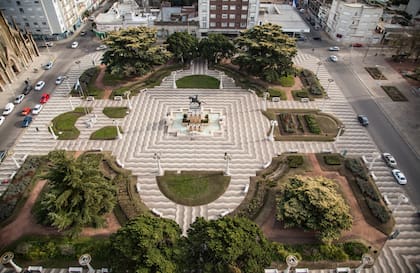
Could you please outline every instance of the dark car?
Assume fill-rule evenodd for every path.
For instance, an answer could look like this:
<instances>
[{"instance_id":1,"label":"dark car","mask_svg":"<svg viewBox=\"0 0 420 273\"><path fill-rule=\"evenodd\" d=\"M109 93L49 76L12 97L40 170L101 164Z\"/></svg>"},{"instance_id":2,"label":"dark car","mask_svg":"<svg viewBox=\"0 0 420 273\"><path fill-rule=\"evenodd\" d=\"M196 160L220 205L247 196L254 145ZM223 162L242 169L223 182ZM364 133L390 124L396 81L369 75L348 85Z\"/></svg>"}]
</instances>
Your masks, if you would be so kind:
<instances>
[{"instance_id":1,"label":"dark car","mask_svg":"<svg viewBox=\"0 0 420 273\"><path fill-rule=\"evenodd\" d=\"M32 121L32 117L30 116L26 116L22 122L22 127L24 128L29 126Z\"/></svg>"},{"instance_id":2,"label":"dark car","mask_svg":"<svg viewBox=\"0 0 420 273\"><path fill-rule=\"evenodd\" d=\"M350 46L355 47L362 47L364 46L360 43L354 43Z\"/></svg>"},{"instance_id":3,"label":"dark car","mask_svg":"<svg viewBox=\"0 0 420 273\"><path fill-rule=\"evenodd\" d=\"M5 158L7 155L7 151L0 151L0 162L2 162Z\"/></svg>"},{"instance_id":4,"label":"dark car","mask_svg":"<svg viewBox=\"0 0 420 273\"><path fill-rule=\"evenodd\" d=\"M27 95L32 91L33 87L32 85L25 85L24 90L23 88L22 94Z\"/></svg>"},{"instance_id":5,"label":"dark car","mask_svg":"<svg viewBox=\"0 0 420 273\"><path fill-rule=\"evenodd\" d=\"M320 41L323 39L320 37L313 37L313 40Z\"/></svg>"},{"instance_id":6,"label":"dark car","mask_svg":"<svg viewBox=\"0 0 420 273\"><path fill-rule=\"evenodd\" d=\"M369 124L368 118L364 115L358 115L358 117L357 117L359 122L361 125L366 126Z\"/></svg>"}]
</instances>

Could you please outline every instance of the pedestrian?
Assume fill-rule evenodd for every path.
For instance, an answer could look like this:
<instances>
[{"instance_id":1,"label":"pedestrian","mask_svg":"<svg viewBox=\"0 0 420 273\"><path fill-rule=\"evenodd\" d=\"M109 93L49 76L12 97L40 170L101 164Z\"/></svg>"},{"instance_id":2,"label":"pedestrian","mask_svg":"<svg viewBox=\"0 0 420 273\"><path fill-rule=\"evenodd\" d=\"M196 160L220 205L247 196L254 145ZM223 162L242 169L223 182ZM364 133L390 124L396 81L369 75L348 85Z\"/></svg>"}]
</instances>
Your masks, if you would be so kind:
<instances>
[{"instance_id":1,"label":"pedestrian","mask_svg":"<svg viewBox=\"0 0 420 273\"><path fill-rule=\"evenodd\" d=\"M39 132L39 128L37 127L35 128L37 132Z\"/></svg>"}]
</instances>

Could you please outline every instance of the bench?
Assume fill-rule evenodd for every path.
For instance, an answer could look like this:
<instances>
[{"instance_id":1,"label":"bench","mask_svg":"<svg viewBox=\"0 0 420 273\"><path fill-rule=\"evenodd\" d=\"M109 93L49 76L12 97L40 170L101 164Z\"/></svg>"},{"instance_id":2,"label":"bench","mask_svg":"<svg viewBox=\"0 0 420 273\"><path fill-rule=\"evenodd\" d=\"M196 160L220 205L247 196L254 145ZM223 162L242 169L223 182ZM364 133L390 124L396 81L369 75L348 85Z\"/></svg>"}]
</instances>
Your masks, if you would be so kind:
<instances>
[{"instance_id":1,"label":"bench","mask_svg":"<svg viewBox=\"0 0 420 273\"><path fill-rule=\"evenodd\" d=\"M69 273L81 273L83 272L83 268L81 267L69 267L68 270Z\"/></svg>"},{"instance_id":2,"label":"bench","mask_svg":"<svg viewBox=\"0 0 420 273\"><path fill-rule=\"evenodd\" d=\"M295 271L295 273L309 273L309 269L307 268L296 268Z\"/></svg>"},{"instance_id":3,"label":"bench","mask_svg":"<svg viewBox=\"0 0 420 273\"><path fill-rule=\"evenodd\" d=\"M15 171L13 171L9 177L9 180L13 180L13 179L17 172Z\"/></svg>"},{"instance_id":4,"label":"bench","mask_svg":"<svg viewBox=\"0 0 420 273\"><path fill-rule=\"evenodd\" d=\"M336 273L350 273L351 271L349 267L337 267L336 269Z\"/></svg>"},{"instance_id":5,"label":"bench","mask_svg":"<svg viewBox=\"0 0 420 273\"><path fill-rule=\"evenodd\" d=\"M101 147L95 147L97 148L92 148L91 151L94 152L102 152L103 150L103 148Z\"/></svg>"},{"instance_id":6,"label":"bench","mask_svg":"<svg viewBox=\"0 0 420 273\"><path fill-rule=\"evenodd\" d=\"M389 200L387 195L385 194L384 193L383 198L384 200L387 205L391 205L391 202Z\"/></svg>"},{"instance_id":7,"label":"bench","mask_svg":"<svg viewBox=\"0 0 420 273\"><path fill-rule=\"evenodd\" d=\"M243 190L244 193L247 193L249 189L249 184L246 184Z\"/></svg>"},{"instance_id":8,"label":"bench","mask_svg":"<svg viewBox=\"0 0 420 273\"><path fill-rule=\"evenodd\" d=\"M309 103L309 98L301 98L301 100L299 100L303 103Z\"/></svg>"},{"instance_id":9,"label":"bench","mask_svg":"<svg viewBox=\"0 0 420 273\"><path fill-rule=\"evenodd\" d=\"M86 101L93 101L96 99L92 96L87 96L86 99Z\"/></svg>"},{"instance_id":10,"label":"bench","mask_svg":"<svg viewBox=\"0 0 420 273\"><path fill-rule=\"evenodd\" d=\"M295 149L291 149L286 152L290 153L295 154L299 152L299 150Z\"/></svg>"},{"instance_id":11,"label":"bench","mask_svg":"<svg viewBox=\"0 0 420 273\"><path fill-rule=\"evenodd\" d=\"M228 209L226 210L219 215L222 217L223 217L229 214L231 211L232 210Z\"/></svg>"},{"instance_id":12,"label":"bench","mask_svg":"<svg viewBox=\"0 0 420 273\"><path fill-rule=\"evenodd\" d=\"M331 154L332 153L331 149L323 149L321 152L321 153L326 154Z\"/></svg>"},{"instance_id":13,"label":"bench","mask_svg":"<svg viewBox=\"0 0 420 273\"><path fill-rule=\"evenodd\" d=\"M29 154L25 154L22 158L21 161L22 159L22 163L23 162L27 159L28 155Z\"/></svg>"},{"instance_id":14,"label":"bench","mask_svg":"<svg viewBox=\"0 0 420 273\"><path fill-rule=\"evenodd\" d=\"M373 180L377 180L377 176L375 175L373 171L370 172L370 176L371 176Z\"/></svg>"},{"instance_id":15,"label":"bench","mask_svg":"<svg viewBox=\"0 0 420 273\"><path fill-rule=\"evenodd\" d=\"M114 101L122 101L123 97L121 96L114 96Z\"/></svg>"},{"instance_id":16,"label":"bench","mask_svg":"<svg viewBox=\"0 0 420 273\"><path fill-rule=\"evenodd\" d=\"M139 193L141 191L141 187L140 183L136 183L136 191Z\"/></svg>"},{"instance_id":17,"label":"bench","mask_svg":"<svg viewBox=\"0 0 420 273\"><path fill-rule=\"evenodd\" d=\"M119 167L124 168L124 164L119 161L119 158L118 160L117 158L116 163Z\"/></svg>"},{"instance_id":18,"label":"bench","mask_svg":"<svg viewBox=\"0 0 420 273\"><path fill-rule=\"evenodd\" d=\"M262 168L264 169L268 168L271 164L272 163L271 160L263 164Z\"/></svg>"},{"instance_id":19,"label":"bench","mask_svg":"<svg viewBox=\"0 0 420 273\"><path fill-rule=\"evenodd\" d=\"M362 156L362 159L365 164L369 163L368 162L368 161L365 156Z\"/></svg>"},{"instance_id":20,"label":"bench","mask_svg":"<svg viewBox=\"0 0 420 273\"><path fill-rule=\"evenodd\" d=\"M273 97L272 97L271 101L274 102L280 102L280 97L276 96L275 96Z\"/></svg>"},{"instance_id":21,"label":"bench","mask_svg":"<svg viewBox=\"0 0 420 273\"><path fill-rule=\"evenodd\" d=\"M162 212L158 211L157 209L153 208L152 210L152 214L153 212L156 216L163 217L163 216Z\"/></svg>"},{"instance_id":22,"label":"bench","mask_svg":"<svg viewBox=\"0 0 420 273\"><path fill-rule=\"evenodd\" d=\"M30 266L26 269L30 272L33 273L42 273L43 271L43 267L41 266Z\"/></svg>"}]
</instances>

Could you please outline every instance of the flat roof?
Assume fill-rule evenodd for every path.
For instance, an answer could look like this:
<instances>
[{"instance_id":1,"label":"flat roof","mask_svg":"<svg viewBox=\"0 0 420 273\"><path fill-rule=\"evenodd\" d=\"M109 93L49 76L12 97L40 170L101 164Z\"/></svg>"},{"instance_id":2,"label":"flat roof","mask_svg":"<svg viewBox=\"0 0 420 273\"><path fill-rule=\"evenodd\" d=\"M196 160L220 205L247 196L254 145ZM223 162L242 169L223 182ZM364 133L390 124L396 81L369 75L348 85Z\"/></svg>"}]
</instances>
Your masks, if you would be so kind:
<instances>
[{"instance_id":1,"label":"flat roof","mask_svg":"<svg viewBox=\"0 0 420 273\"><path fill-rule=\"evenodd\" d=\"M308 33L310 32L310 28L302 18L298 12L297 9L289 5L271 4L260 4L260 11L259 20L263 23L269 23L276 24L282 26L283 32L293 32ZM262 15L261 12L265 12Z\"/></svg>"}]
</instances>

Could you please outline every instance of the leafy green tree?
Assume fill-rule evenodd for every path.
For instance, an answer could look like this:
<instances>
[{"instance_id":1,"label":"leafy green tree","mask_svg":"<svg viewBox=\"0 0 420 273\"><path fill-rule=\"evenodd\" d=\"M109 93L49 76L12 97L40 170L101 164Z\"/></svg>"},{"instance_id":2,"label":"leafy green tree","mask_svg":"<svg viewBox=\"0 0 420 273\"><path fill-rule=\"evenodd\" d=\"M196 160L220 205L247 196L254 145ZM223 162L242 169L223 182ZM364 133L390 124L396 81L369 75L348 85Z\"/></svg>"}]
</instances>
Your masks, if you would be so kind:
<instances>
[{"instance_id":1,"label":"leafy green tree","mask_svg":"<svg viewBox=\"0 0 420 273\"><path fill-rule=\"evenodd\" d=\"M221 34L209 34L207 38L202 39L199 44L199 48L200 54L208 60L213 63L217 63L220 59L225 58L231 58L234 54L236 50L234 45L232 41L225 36Z\"/></svg>"},{"instance_id":2,"label":"leafy green tree","mask_svg":"<svg viewBox=\"0 0 420 273\"><path fill-rule=\"evenodd\" d=\"M220 219L207 221L202 218L197 218L188 231L188 260L187 264L191 267L189 272L220 273L232 272L254 273L263 272L264 268L270 264L271 260L270 250L270 245L256 224L245 218L234 217L236 218L225 217Z\"/></svg>"},{"instance_id":3,"label":"leafy green tree","mask_svg":"<svg viewBox=\"0 0 420 273\"><path fill-rule=\"evenodd\" d=\"M169 273L180 272L177 265L181 264L179 243L181 238L181 231L179 225L175 222L168 219L145 216L144 215L130 221L127 225L118 230L117 233L111 236L111 251L112 255L110 255L112 271L118 273L132 272L143 273Z\"/></svg>"},{"instance_id":4,"label":"leafy green tree","mask_svg":"<svg viewBox=\"0 0 420 273\"><path fill-rule=\"evenodd\" d=\"M348 205L345 202L342 197L337 191L337 186L334 181L324 177L309 177L297 176L289 179L289 182L283 187L281 196L278 200L277 211L277 218L284 223L285 228L290 228L297 227L318 232L320 239L325 243L330 243L340 237L341 231L350 229L352 225L352 220Z\"/></svg>"},{"instance_id":5,"label":"leafy green tree","mask_svg":"<svg viewBox=\"0 0 420 273\"><path fill-rule=\"evenodd\" d=\"M183 62L188 62L194 58L198 56L198 39L193 35L186 32L176 32L167 37L168 50L174 54L179 61Z\"/></svg>"},{"instance_id":6,"label":"leafy green tree","mask_svg":"<svg viewBox=\"0 0 420 273\"><path fill-rule=\"evenodd\" d=\"M99 165L99 160L93 160L92 158L80 156L78 160L66 155L64 150L50 152L48 157L49 159L50 167L45 177L48 181L48 185L49 191L44 194L39 205L39 210L38 215L42 222L65 231L72 236L78 235L83 227L88 226L101 227L104 222L103 215L111 211L114 207L116 203L116 187L106 180L100 170Z\"/></svg>"},{"instance_id":7,"label":"leafy green tree","mask_svg":"<svg viewBox=\"0 0 420 273\"><path fill-rule=\"evenodd\" d=\"M256 26L251 29L243 31L239 37L235 41L238 52L237 56L233 59L233 63L239 65L240 69L244 69L250 74L259 76L270 82L274 82L281 76L286 76L293 72L293 64L292 59L296 54L297 52L295 39L290 37L282 32L281 26L269 23L260 26Z\"/></svg>"},{"instance_id":8,"label":"leafy green tree","mask_svg":"<svg viewBox=\"0 0 420 273\"><path fill-rule=\"evenodd\" d=\"M107 38L103 41L108 46L108 50L103 54L102 62L107 65L107 71L113 74L117 75L132 76L143 75L149 72L154 67L152 66L165 63L172 55L161 45L155 45L156 41L156 30L148 27L134 27L108 33Z\"/></svg>"}]
</instances>

